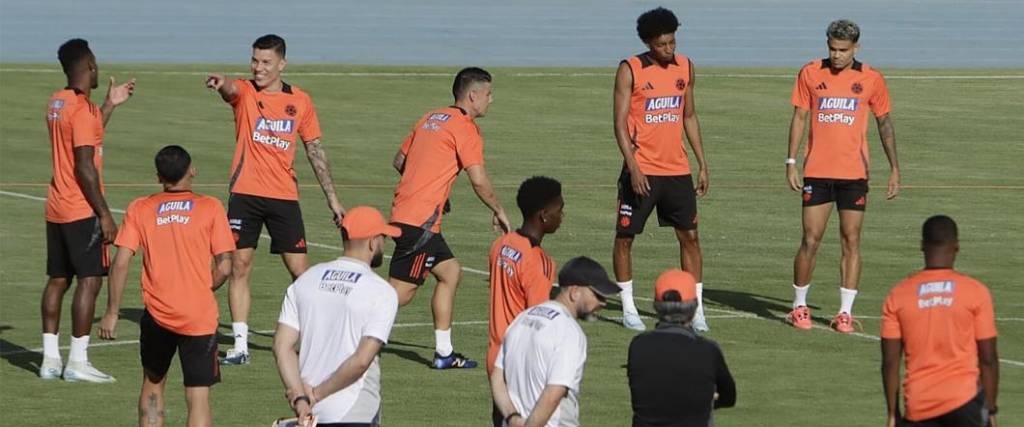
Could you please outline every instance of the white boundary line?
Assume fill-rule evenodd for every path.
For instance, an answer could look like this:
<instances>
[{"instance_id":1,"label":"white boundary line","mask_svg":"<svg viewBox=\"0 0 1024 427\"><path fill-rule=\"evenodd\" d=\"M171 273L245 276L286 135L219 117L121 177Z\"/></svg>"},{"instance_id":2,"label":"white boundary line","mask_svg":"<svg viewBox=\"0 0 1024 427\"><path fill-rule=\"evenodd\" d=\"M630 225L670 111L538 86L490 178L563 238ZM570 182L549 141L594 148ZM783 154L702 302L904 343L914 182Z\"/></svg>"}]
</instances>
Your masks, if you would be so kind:
<instances>
[{"instance_id":1,"label":"white boundary line","mask_svg":"<svg viewBox=\"0 0 1024 427\"><path fill-rule=\"evenodd\" d=\"M335 77L451 77L452 73L436 72L383 72L295 72L283 73L287 76ZM1017 80L1024 79L1024 75L1015 74L999 75L900 75L886 75L886 79L925 80ZM614 73L610 68L608 72L514 72L503 75L515 77L612 77ZM708 78L784 79L795 79L797 73L789 74L727 73L698 73L697 77ZM145 75L183 75L206 76L211 72L203 71L118 70L119 73ZM53 68L0 68L0 72L15 73L61 73L61 70ZM243 73L232 73L232 75Z\"/></svg>"},{"instance_id":2,"label":"white boundary line","mask_svg":"<svg viewBox=\"0 0 1024 427\"><path fill-rule=\"evenodd\" d=\"M758 316L754 314L713 308L707 308L706 311L720 312L729 316L719 318L749 318L770 321L777 321L774 319ZM15 197L46 202L45 198L31 195L0 190L0 195ZM876 341L881 340L878 336L864 333L854 332L848 335ZM318 247L327 249L342 250L342 247L310 242L306 241L308 246ZM99 343L90 346L106 346L134 344L139 341L129 341L106 343ZM1024 368L1024 362L1001 358L999 362ZM432 323L411 323L407 324L395 324L394 327L407 327L432 326ZM0 356L30 352L41 352L43 349L21 350L9 353L0 353ZM478 270L462 266L463 271L484 275L489 275L487 271ZM487 323L486 321L468 321L464 322L453 322L453 325L469 325ZM831 330L825 326L814 324L814 329ZM649 298L636 296L635 299L646 301L654 301ZM111 211L124 214L123 210L111 208ZM266 334L274 331L255 331ZM260 237L270 238L265 234ZM1020 320L1017 318L1009 318L1007 319Z\"/></svg>"}]
</instances>

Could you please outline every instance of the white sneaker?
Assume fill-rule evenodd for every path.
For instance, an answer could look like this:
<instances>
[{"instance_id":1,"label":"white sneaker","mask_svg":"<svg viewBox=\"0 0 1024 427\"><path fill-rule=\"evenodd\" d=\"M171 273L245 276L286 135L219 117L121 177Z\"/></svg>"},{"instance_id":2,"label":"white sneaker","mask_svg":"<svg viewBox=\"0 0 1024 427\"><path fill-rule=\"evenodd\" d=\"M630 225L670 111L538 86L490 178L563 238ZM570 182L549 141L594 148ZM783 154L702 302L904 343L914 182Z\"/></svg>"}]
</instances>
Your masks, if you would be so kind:
<instances>
[{"instance_id":1,"label":"white sneaker","mask_svg":"<svg viewBox=\"0 0 1024 427\"><path fill-rule=\"evenodd\" d=\"M62 375L63 365L61 358L45 357L45 355L39 369L39 378L46 380L60 379Z\"/></svg>"},{"instance_id":2,"label":"white sneaker","mask_svg":"<svg viewBox=\"0 0 1024 427\"><path fill-rule=\"evenodd\" d=\"M65 381L70 382L112 383L116 381L114 377L104 373L95 368L88 362L81 362L69 361L63 372L63 377Z\"/></svg>"},{"instance_id":3,"label":"white sneaker","mask_svg":"<svg viewBox=\"0 0 1024 427\"><path fill-rule=\"evenodd\" d=\"M634 312L623 312L623 326L629 329L637 331L644 331L646 327L638 313Z\"/></svg>"},{"instance_id":4,"label":"white sneaker","mask_svg":"<svg viewBox=\"0 0 1024 427\"><path fill-rule=\"evenodd\" d=\"M709 327L706 320L702 305L697 310L692 325L693 325L693 329L699 332L705 332L709 331Z\"/></svg>"}]
</instances>

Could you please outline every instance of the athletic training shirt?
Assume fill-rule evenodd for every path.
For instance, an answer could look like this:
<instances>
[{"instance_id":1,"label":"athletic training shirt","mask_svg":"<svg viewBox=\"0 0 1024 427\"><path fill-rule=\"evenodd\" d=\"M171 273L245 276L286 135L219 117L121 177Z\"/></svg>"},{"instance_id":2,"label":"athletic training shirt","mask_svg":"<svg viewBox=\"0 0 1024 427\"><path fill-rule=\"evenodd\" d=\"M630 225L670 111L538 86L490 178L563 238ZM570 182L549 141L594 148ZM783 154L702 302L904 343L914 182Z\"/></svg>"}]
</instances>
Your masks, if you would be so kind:
<instances>
[{"instance_id":1,"label":"athletic training shirt","mask_svg":"<svg viewBox=\"0 0 1024 427\"><path fill-rule=\"evenodd\" d=\"M52 177L48 190L45 214L46 221L54 223L67 223L95 216L95 213L83 194L75 174L74 147L94 146L93 162L100 179L100 192L104 190L102 182L103 160L102 161L104 131L102 113L84 94L72 89L64 89L54 93L49 99L46 117L52 153Z\"/></svg>"},{"instance_id":2,"label":"athletic training shirt","mask_svg":"<svg viewBox=\"0 0 1024 427\"><path fill-rule=\"evenodd\" d=\"M635 148L635 157L641 171L644 175L663 176L674 176L690 174L690 168L683 144L684 96L689 89L691 77L691 62L686 56L677 54L672 62L665 67L660 66L646 54L640 54L624 61L629 65L633 78L633 83L627 127L630 137Z\"/></svg>"}]
</instances>

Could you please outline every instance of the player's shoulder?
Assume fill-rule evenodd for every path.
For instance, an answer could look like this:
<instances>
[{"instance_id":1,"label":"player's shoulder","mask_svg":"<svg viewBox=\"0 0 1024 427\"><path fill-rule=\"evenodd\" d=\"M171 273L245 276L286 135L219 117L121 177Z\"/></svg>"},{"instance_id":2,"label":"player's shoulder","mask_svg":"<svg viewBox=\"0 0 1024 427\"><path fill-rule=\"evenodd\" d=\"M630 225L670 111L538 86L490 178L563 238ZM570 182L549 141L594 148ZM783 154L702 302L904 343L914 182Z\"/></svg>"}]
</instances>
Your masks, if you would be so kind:
<instances>
[{"instance_id":1,"label":"player's shoulder","mask_svg":"<svg viewBox=\"0 0 1024 427\"><path fill-rule=\"evenodd\" d=\"M823 59L814 59L804 64L800 69L799 74L802 75L809 74L821 69L825 68Z\"/></svg>"},{"instance_id":2,"label":"player's shoulder","mask_svg":"<svg viewBox=\"0 0 1024 427\"><path fill-rule=\"evenodd\" d=\"M204 208L219 208L223 209L223 204L220 199L215 197L203 194L198 193L194 193L194 199L197 205Z\"/></svg>"},{"instance_id":3,"label":"player's shoulder","mask_svg":"<svg viewBox=\"0 0 1024 427\"><path fill-rule=\"evenodd\" d=\"M155 204L158 197L160 193L156 193L148 195L142 196L136 198L129 203L126 209L126 212L137 212Z\"/></svg>"},{"instance_id":4,"label":"player's shoulder","mask_svg":"<svg viewBox=\"0 0 1024 427\"><path fill-rule=\"evenodd\" d=\"M856 65L859 65L860 71L866 75L871 77L880 79L884 78L883 73L878 69L866 63L862 62L856 62Z\"/></svg>"}]
</instances>

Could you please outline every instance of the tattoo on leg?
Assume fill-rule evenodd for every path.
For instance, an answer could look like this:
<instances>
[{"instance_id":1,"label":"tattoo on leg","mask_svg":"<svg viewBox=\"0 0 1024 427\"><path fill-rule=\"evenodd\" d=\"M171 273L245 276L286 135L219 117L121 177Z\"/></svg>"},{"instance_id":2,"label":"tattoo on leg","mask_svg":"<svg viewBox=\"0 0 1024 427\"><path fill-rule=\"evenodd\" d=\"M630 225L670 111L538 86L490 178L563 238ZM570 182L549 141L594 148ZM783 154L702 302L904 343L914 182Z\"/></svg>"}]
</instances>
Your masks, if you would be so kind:
<instances>
[{"instance_id":1,"label":"tattoo on leg","mask_svg":"<svg viewBox=\"0 0 1024 427\"><path fill-rule=\"evenodd\" d=\"M159 406L159 400L156 393L152 393L147 397L146 408L146 424L149 426L159 426L164 416L164 411Z\"/></svg>"}]
</instances>

